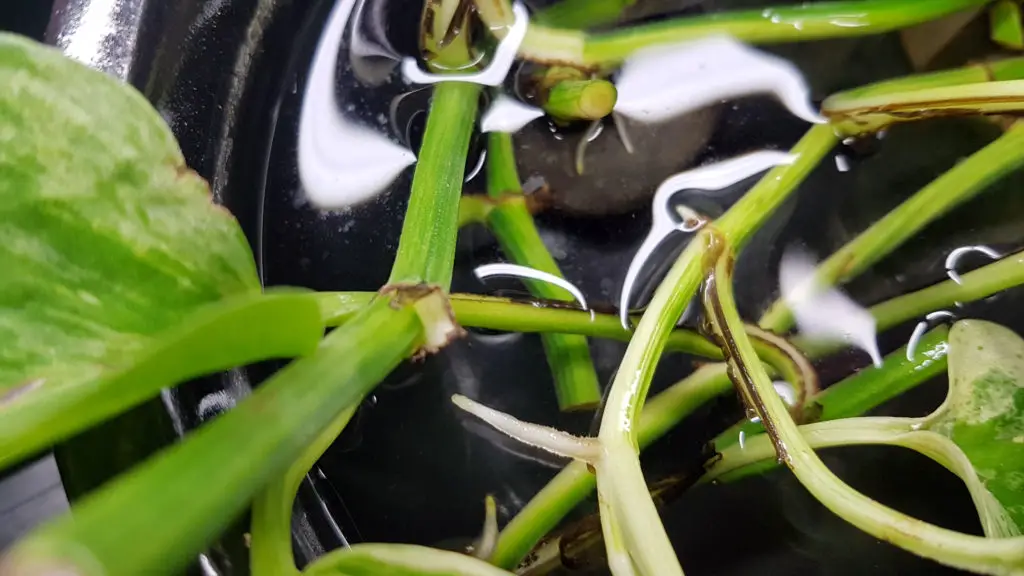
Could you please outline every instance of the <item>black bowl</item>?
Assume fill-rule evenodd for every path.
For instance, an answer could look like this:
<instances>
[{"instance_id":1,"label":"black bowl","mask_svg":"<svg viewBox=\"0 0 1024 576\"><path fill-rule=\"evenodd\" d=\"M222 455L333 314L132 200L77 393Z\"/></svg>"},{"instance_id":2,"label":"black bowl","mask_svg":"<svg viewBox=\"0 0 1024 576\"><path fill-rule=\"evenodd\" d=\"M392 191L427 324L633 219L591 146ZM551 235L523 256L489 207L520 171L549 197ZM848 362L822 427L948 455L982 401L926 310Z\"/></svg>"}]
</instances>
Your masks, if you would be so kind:
<instances>
[{"instance_id":1,"label":"black bowl","mask_svg":"<svg viewBox=\"0 0 1024 576\"><path fill-rule=\"evenodd\" d=\"M408 193L408 174L381 198L346 212L320 213L303 202L295 161L298 114L309 63L332 0L183 0L179 2L120 0L109 14L107 34L87 60L133 83L155 104L178 136L189 165L209 180L215 199L233 211L250 239L265 283L328 290L374 290L386 281ZM524 418L586 433L593 425L592 415L561 415L556 408L542 349L536 336L476 333L423 364L403 366L368 399L351 425L312 470L300 492L292 527L300 565L329 549L361 541L388 541L459 547L479 532L485 494L497 496L501 521L509 519L561 464L506 442L457 414L447 398L460 391ZM929 574L954 573L862 534L821 508L788 474L777 472L760 478L686 494L665 511L665 522L691 574ZM752 317L775 296L777 258L782 247L798 241L825 255L902 199L996 135L995 129L971 120L945 120L898 127L866 154L862 148L843 150L855 167L846 174L825 162L752 244L738 267L740 305ZM69 497L73 500L238 402L278 365L267 363L185 385L58 448L57 457ZM915 454L879 449L828 452L827 461L857 488L904 511L948 527L977 533L981 530L966 492L956 478ZM1004 206L1013 198L1014 183L1010 182L933 225L850 287L861 300L873 302L942 279L942 252L969 241L1019 247L1021 226L1007 230ZM650 223L647 209L597 220L556 213L539 217L539 227L569 277L595 300L615 302L623 272ZM816 96L910 70L895 35L774 48L805 69ZM703 159L723 158L756 147L788 148L805 129L768 98L747 98L725 106ZM693 469L701 464L704 443L740 415L736 400L729 397L704 408L644 455L649 478ZM460 238L454 290L486 292L471 274L473 266L502 257L486 231L469 228ZM55 10L48 39L82 55L81 16L101 2L67 0ZM243 519L199 562L224 574L247 573ZM939 403L945 384L936 381L884 408L883 413L924 414ZM596 339L591 345L600 375L607 383L625 347ZM688 373L692 359L668 355L657 372L655 390ZM400 40L415 33L415 2L404 2L388 33ZM1020 290L1000 297L1001 322L1021 328ZM366 91L366 114L377 114L395 93L388 87ZM824 373L841 373L866 362L864 357L848 353L823 365ZM909 327L901 327L882 339L887 350L905 343ZM991 304L971 308L973 315L991 314Z\"/></svg>"}]
</instances>

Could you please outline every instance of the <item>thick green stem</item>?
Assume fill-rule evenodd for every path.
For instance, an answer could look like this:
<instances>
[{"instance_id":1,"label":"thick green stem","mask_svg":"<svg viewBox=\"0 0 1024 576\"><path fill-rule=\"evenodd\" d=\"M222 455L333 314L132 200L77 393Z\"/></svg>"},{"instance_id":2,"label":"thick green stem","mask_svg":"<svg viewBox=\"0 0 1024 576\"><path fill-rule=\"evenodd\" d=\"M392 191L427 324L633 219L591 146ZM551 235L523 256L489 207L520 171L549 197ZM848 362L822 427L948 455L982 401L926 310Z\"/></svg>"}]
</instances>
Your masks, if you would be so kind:
<instances>
[{"instance_id":1,"label":"thick green stem","mask_svg":"<svg viewBox=\"0 0 1024 576\"><path fill-rule=\"evenodd\" d=\"M424 328L413 306L395 306L394 300L382 297L324 340L314 355L294 362L277 373L240 404L170 448L86 498L76 507L74 516L66 516L49 523L23 541L10 552L0 570L4 574L72 573L81 576L106 576L110 574L161 574L179 572L245 508L267 481L283 474L291 462L343 411L352 407L422 342Z\"/></svg>"},{"instance_id":2,"label":"thick green stem","mask_svg":"<svg viewBox=\"0 0 1024 576\"><path fill-rule=\"evenodd\" d=\"M436 85L420 151L398 249L389 283L426 283L439 286L446 290L450 287L458 227L459 205L470 138L475 121L480 88L473 84L454 82L443 82Z\"/></svg>"},{"instance_id":3,"label":"thick green stem","mask_svg":"<svg viewBox=\"0 0 1024 576\"><path fill-rule=\"evenodd\" d=\"M487 164L487 180L488 194L494 199L505 199L488 212L487 223L505 254L512 262L561 277L562 273L545 245L523 200L520 182L516 167L511 136L505 133L491 133L489 137ZM552 370L557 398L561 410L593 409L601 402L601 389L585 337L570 334L544 333L542 339L549 364ZM563 289L544 282L525 280L530 291L536 297L557 300L572 300L572 296Z\"/></svg>"},{"instance_id":4,"label":"thick green stem","mask_svg":"<svg viewBox=\"0 0 1024 576\"><path fill-rule=\"evenodd\" d=\"M1010 574L1024 571L1024 539L992 539L968 535L931 525L896 511L872 500L848 486L828 469L807 442L760 363L745 332L734 302L731 283L732 255L725 245L713 275L708 278L706 289L706 306L711 323L721 342L737 385L749 408L758 414L775 448L777 458L789 468L804 487L820 502L834 513L863 531L919 555L953 567L990 574Z\"/></svg>"},{"instance_id":5,"label":"thick green stem","mask_svg":"<svg viewBox=\"0 0 1024 576\"><path fill-rule=\"evenodd\" d=\"M396 258L390 280L392 287L424 283L448 290L451 280L457 231L464 217L465 204L460 201L466 157L474 123L479 90L475 85L446 82L439 84L435 89ZM252 525L252 561L254 574L269 576L296 573L292 555L290 532L293 501L302 478L323 452L340 433L352 415L356 403L371 389L372 384L353 402L337 413L305 448L280 477L273 480L254 502ZM418 313L422 324L428 326L422 342L428 351L446 344L453 329L443 297L433 294L413 296L414 303L402 300L408 297L399 290L395 304ZM456 62L465 62L468 58L464 24L461 36L444 48L438 48L437 41L445 28L438 21L450 22L458 3L449 1L425 6L434 15L427 20L434 25L423 40L432 46L432 66L442 70ZM373 304L374 294L368 297L351 299L345 329L362 317ZM417 299L443 300L441 304L421 306Z\"/></svg>"},{"instance_id":6,"label":"thick green stem","mask_svg":"<svg viewBox=\"0 0 1024 576\"><path fill-rule=\"evenodd\" d=\"M528 59L590 67L616 65L639 49L661 44L676 43L717 34L727 34L739 40L756 44L805 41L818 39L857 36L887 32L938 18L962 10L983 5L987 0L861 0L841 2L820 2L745 11L715 13L701 16L677 18L622 28L606 33L588 35L580 31L533 25L520 48L521 55Z\"/></svg>"},{"instance_id":7,"label":"thick green stem","mask_svg":"<svg viewBox=\"0 0 1024 576\"><path fill-rule=\"evenodd\" d=\"M818 266L815 280L821 286L830 286L845 283L882 258L926 226L930 222L984 190L988 185L1024 163L1024 123L1017 123L995 141L958 164L882 218ZM777 332L787 331L793 324L792 313L782 300L777 300L761 318L759 326Z\"/></svg>"}]
</instances>

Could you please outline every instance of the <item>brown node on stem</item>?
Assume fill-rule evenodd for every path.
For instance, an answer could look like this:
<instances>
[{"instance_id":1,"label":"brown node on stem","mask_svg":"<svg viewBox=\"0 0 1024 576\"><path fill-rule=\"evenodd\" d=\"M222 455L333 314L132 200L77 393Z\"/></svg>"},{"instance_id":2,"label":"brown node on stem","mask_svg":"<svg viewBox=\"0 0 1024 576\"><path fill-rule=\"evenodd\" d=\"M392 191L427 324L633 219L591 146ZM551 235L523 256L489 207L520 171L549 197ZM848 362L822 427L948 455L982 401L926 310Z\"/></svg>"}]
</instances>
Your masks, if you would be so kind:
<instances>
[{"instance_id":1,"label":"brown node on stem","mask_svg":"<svg viewBox=\"0 0 1024 576\"><path fill-rule=\"evenodd\" d=\"M447 295L440 287L423 283L411 284L399 283L386 285L380 289L379 294L388 297L392 308L399 309L410 306L414 308L423 326L424 332L424 343L414 354L412 359L418 361L438 352L452 342L464 336L467 332L457 323Z\"/></svg>"}]
</instances>

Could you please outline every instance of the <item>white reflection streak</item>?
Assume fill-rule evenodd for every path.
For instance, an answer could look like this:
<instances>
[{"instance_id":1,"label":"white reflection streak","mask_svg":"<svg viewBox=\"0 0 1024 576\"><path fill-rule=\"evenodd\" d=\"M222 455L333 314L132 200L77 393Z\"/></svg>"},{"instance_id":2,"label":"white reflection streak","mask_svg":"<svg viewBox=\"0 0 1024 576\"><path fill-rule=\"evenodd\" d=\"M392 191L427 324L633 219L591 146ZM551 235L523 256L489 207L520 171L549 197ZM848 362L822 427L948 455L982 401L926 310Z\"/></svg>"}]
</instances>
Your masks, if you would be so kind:
<instances>
[{"instance_id":1,"label":"white reflection streak","mask_svg":"<svg viewBox=\"0 0 1024 576\"><path fill-rule=\"evenodd\" d=\"M792 311L800 332L812 338L844 341L865 351L870 355L875 366L880 368L882 361L876 338L876 321L869 311L855 302L837 288L824 288L817 282L815 262L803 250L789 249L783 256L780 266L780 287L784 301Z\"/></svg>"},{"instance_id":2,"label":"white reflection streak","mask_svg":"<svg viewBox=\"0 0 1024 576\"><path fill-rule=\"evenodd\" d=\"M994 260L1002 258L1001 254L992 248L982 245L975 246L966 246L955 249L946 258L945 265L948 277L958 284L962 284L962 280L960 275L957 270L959 260L964 256L973 252L979 252Z\"/></svg>"},{"instance_id":3,"label":"white reflection streak","mask_svg":"<svg viewBox=\"0 0 1024 576\"><path fill-rule=\"evenodd\" d=\"M919 346L920 340L928 329L928 323L924 321L920 321L916 326L908 342L906 350L906 359L911 362L914 361L917 347Z\"/></svg>"},{"instance_id":4,"label":"white reflection streak","mask_svg":"<svg viewBox=\"0 0 1024 576\"><path fill-rule=\"evenodd\" d=\"M469 174L464 178L464 183L468 183L478 176L483 169L485 165L486 161L486 150L483 150L476 164Z\"/></svg>"},{"instance_id":5,"label":"white reflection streak","mask_svg":"<svg viewBox=\"0 0 1024 576\"><path fill-rule=\"evenodd\" d=\"M476 267L474 272L478 279L482 280L492 277L506 277L525 278L553 284L569 292L584 310L588 309L586 298L580 290L573 284L558 276L529 267L506 263L497 263Z\"/></svg>"},{"instance_id":6,"label":"white reflection streak","mask_svg":"<svg viewBox=\"0 0 1024 576\"><path fill-rule=\"evenodd\" d=\"M509 73L515 60L519 48L527 32L529 16L527 10L522 4L517 2L512 9L515 19L506 36L499 42L491 62L487 67L479 72L467 74L433 74L423 71L415 58L407 57L402 61L402 72L407 82L421 84L428 84L447 81L469 82L489 86L500 86Z\"/></svg>"},{"instance_id":7,"label":"white reflection streak","mask_svg":"<svg viewBox=\"0 0 1024 576\"><path fill-rule=\"evenodd\" d=\"M299 176L307 197L315 205L321 208L339 208L356 204L368 200L383 190L407 167L415 162L416 158L412 152L392 142L386 137L367 128L350 122L341 115L335 99L336 61L341 47L343 35L355 0L341 0L333 9L316 51L304 97L300 119L298 153Z\"/></svg>"},{"instance_id":8,"label":"white reflection streak","mask_svg":"<svg viewBox=\"0 0 1024 576\"><path fill-rule=\"evenodd\" d=\"M525 104L513 98L502 94L497 97L482 117L481 122L481 132L496 132L515 133L534 120L543 116L544 112L539 108Z\"/></svg>"},{"instance_id":9,"label":"white reflection streak","mask_svg":"<svg viewBox=\"0 0 1024 576\"><path fill-rule=\"evenodd\" d=\"M927 314L925 321L922 321L917 324L908 342L906 350L906 360L913 362L921 339L929 328L930 323L934 323L941 320L955 320L956 316L950 312L942 310Z\"/></svg>"},{"instance_id":10,"label":"white reflection streak","mask_svg":"<svg viewBox=\"0 0 1024 576\"><path fill-rule=\"evenodd\" d=\"M795 115L811 123L822 123L826 121L811 104L808 87L800 71L788 61L756 50L728 36L715 36L674 45L649 48L635 52L624 64L616 84L618 96L614 111L641 122L660 122L723 100L758 93L772 93Z\"/></svg>"},{"instance_id":11,"label":"white reflection streak","mask_svg":"<svg viewBox=\"0 0 1024 576\"><path fill-rule=\"evenodd\" d=\"M772 384L777 393L782 399L786 405L791 407L796 405L797 399L797 395L793 386L788 381L777 381Z\"/></svg>"},{"instance_id":12,"label":"white reflection streak","mask_svg":"<svg viewBox=\"0 0 1024 576\"><path fill-rule=\"evenodd\" d=\"M635 285L640 273L657 248L673 231L692 232L700 228L703 222L693 218L685 218L677 225L671 216L669 201L674 194L682 190L691 189L720 190L773 167L793 163L797 157L791 154L774 151L759 151L720 162L703 166L674 175L664 181L657 190L652 203L652 228L631 261L624 280L619 303L620 322L625 329L630 330L628 314L630 301Z\"/></svg>"}]
</instances>

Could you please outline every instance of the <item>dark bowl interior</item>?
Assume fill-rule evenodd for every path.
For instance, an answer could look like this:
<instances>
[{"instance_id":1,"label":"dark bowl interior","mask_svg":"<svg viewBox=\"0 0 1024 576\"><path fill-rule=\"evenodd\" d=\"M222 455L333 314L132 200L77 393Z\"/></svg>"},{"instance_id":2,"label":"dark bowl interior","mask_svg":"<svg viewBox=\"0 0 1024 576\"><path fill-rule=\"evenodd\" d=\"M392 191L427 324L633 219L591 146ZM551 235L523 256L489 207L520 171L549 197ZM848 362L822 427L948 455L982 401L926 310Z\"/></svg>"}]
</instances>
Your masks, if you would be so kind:
<instances>
[{"instance_id":1,"label":"dark bowl interior","mask_svg":"<svg viewBox=\"0 0 1024 576\"><path fill-rule=\"evenodd\" d=\"M317 212L303 201L295 161L298 114L312 53L331 5L331 0L187 0L149 9L143 23L144 41L135 53L131 79L157 106L177 134L190 165L210 180L215 197L236 214L252 243L266 285L302 286L320 290L374 290L386 282L408 194L409 173L379 199L344 212ZM480 531L485 494L496 495L501 522L509 519L564 463L522 448L460 415L448 399L457 391L526 419L586 434L594 424L592 415L558 413L543 352L537 336L474 332L436 357L402 366L365 402L351 425L312 470L301 491L293 528L299 562L346 543L384 541L458 547ZM779 471L735 484L694 489L669 505L663 519L690 574L937 574L954 573L860 533L817 504L788 473ZM892 128L886 138L840 149L853 168L841 173L830 160L823 163L743 254L737 274L740 305L746 317L756 317L776 294L776 264L783 247L798 242L825 256L930 180L996 136L997 128L976 120L937 120ZM75 498L179 435L215 417L280 365L269 363L188 384L139 410L75 440L57 453L70 497ZM1018 173L936 223L849 287L860 302L874 302L943 279L943 254L966 243L986 243L1000 249L1020 248L1024 228L1019 193L1022 175ZM826 451L825 460L851 485L900 510L949 528L981 533L971 502L959 480L928 460L905 451L866 448ZM616 302L624 270L651 223L648 209L597 219L552 212L539 217L537 224L567 276L595 301ZM837 90L910 71L896 34L775 48L805 71L818 100ZM760 147L788 148L806 129L771 99L754 97L723 105L711 141L697 161L712 161ZM725 398L702 409L643 456L649 480L700 468L704 443L742 414L734 398ZM469 228L460 236L453 290L491 294L499 286L480 284L471 273L475 265L501 260L502 254L485 229ZM1024 330L1020 289L960 310L960 315L987 317ZM923 415L939 404L945 382L935 381L880 409L882 414ZM223 573L245 574L244 521L210 555ZM625 347L621 343L590 341L601 380L608 383ZM340 86L338 91L362 90L360 114L376 115L402 87L390 86L372 90ZM688 374L694 359L670 354L659 367L654 391ZM867 362L862 354L844 353L820 366L830 382ZM880 342L887 351L905 343L913 325L890 330ZM415 23L408 8L393 23L390 35L408 38ZM766 3L705 1L703 9ZM479 179L469 182L468 191L480 191ZM625 155L618 162L645 162Z\"/></svg>"}]
</instances>

